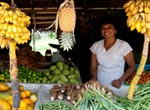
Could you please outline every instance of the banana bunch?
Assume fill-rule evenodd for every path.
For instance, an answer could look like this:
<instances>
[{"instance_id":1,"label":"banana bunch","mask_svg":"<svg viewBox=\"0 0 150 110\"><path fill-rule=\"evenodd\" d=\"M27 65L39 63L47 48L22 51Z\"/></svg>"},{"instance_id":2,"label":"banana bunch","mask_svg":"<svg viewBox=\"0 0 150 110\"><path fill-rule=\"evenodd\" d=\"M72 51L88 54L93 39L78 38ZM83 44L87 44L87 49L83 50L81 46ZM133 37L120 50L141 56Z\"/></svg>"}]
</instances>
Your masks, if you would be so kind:
<instances>
[{"instance_id":1,"label":"banana bunch","mask_svg":"<svg viewBox=\"0 0 150 110\"><path fill-rule=\"evenodd\" d=\"M10 41L14 39L17 44L22 44L27 43L30 38L30 32L27 27L31 24L30 19L32 19L23 12L17 8L14 10L12 10L10 6L8 6L10 5L4 2L0 2L0 44L1 48L4 48L8 46Z\"/></svg>"},{"instance_id":2,"label":"banana bunch","mask_svg":"<svg viewBox=\"0 0 150 110\"><path fill-rule=\"evenodd\" d=\"M130 29L132 32L134 29L138 30L136 31L142 34L148 34L146 35L150 36L150 0L129 0L128 2L123 5L123 7L125 10L126 16L128 17L127 20L127 26L131 28Z\"/></svg>"}]
</instances>

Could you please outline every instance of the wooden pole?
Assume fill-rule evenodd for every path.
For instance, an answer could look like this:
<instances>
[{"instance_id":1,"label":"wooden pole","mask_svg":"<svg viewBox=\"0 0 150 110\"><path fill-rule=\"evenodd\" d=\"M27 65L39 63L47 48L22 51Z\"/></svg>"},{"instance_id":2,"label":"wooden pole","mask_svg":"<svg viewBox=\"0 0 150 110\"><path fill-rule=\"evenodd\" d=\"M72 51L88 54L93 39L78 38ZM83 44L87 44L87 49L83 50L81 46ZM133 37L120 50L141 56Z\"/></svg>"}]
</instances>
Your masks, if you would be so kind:
<instances>
[{"instance_id":1,"label":"wooden pole","mask_svg":"<svg viewBox=\"0 0 150 110\"><path fill-rule=\"evenodd\" d=\"M148 52L149 43L150 39L150 36L144 35L144 41L142 54L141 58L140 63L135 76L132 80L129 88L128 95L128 99L132 100L133 98L134 92L136 88L136 84L137 85L139 80L140 80L142 74L146 63Z\"/></svg>"},{"instance_id":2,"label":"wooden pole","mask_svg":"<svg viewBox=\"0 0 150 110\"><path fill-rule=\"evenodd\" d=\"M9 69L10 73L11 83L12 89L12 93L13 103L12 110L18 110L18 109L20 105L20 94L19 90L18 77L17 61L16 52L16 43L13 39L13 41L11 41L9 47L9 51L10 65L10 71Z\"/></svg>"}]
</instances>

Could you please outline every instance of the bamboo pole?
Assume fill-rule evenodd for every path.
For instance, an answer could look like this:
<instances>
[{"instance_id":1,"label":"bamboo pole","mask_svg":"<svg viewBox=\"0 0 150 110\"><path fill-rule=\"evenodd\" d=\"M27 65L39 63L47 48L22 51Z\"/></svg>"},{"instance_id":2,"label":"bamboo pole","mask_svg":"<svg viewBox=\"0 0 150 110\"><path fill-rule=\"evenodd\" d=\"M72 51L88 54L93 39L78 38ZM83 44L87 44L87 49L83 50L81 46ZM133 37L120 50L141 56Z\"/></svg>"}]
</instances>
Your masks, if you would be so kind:
<instances>
[{"instance_id":1,"label":"bamboo pole","mask_svg":"<svg viewBox=\"0 0 150 110\"><path fill-rule=\"evenodd\" d=\"M136 88L136 86L138 83L138 82L140 79L144 69L144 67L146 63L148 52L149 43L150 39L150 36L146 35L144 35L144 41L142 54L141 58L140 63L135 76L132 80L129 88L128 94L127 98L128 96L128 99L132 100L133 98L134 92Z\"/></svg>"},{"instance_id":2,"label":"bamboo pole","mask_svg":"<svg viewBox=\"0 0 150 110\"><path fill-rule=\"evenodd\" d=\"M10 43L9 47L9 51L10 65L10 71L9 69L10 73L11 83L12 89L12 93L13 103L12 110L18 110L18 109L20 105L20 94L19 90L18 77L17 61L16 52L16 43L13 39Z\"/></svg>"}]
</instances>

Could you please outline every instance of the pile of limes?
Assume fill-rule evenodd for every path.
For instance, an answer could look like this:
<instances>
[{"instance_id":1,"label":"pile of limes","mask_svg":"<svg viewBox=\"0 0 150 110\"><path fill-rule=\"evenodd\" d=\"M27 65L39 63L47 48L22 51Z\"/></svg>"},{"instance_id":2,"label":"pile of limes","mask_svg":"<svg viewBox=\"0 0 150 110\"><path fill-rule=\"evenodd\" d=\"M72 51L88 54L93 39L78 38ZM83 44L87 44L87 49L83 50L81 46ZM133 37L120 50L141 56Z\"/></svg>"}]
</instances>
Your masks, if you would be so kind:
<instances>
[{"instance_id":1,"label":"pile of limes","mask_svg":"<svg viewBox=\"0 0 150 110\"><path fill-rule=\"evenodd\" d=\"M44 75L43 72L39 71L40 70L31 69L26 66L18 66L18 79L19 83L48 83L46 82L45 82L43 78L45 77L45 73ZM0 72L0 82L10 82L11 80L10 81L10 76L9 69L5 69L1 71Z\"/></svg>"}]
</instances>

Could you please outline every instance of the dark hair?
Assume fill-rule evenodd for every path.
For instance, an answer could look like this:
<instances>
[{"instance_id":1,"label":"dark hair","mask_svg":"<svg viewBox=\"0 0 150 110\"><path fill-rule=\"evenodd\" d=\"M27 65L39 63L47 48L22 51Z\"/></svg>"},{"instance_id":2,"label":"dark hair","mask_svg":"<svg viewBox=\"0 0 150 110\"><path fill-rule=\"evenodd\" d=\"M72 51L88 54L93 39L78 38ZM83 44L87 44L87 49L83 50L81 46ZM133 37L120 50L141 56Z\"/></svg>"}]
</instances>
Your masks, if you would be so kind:
<instances>
[{"instance_id":1,"label":"dark hair","mask_svg":"<svg viewBox=\"0 0 150 110\"><path fill-rule=\"evenodd\" d=\"M112 24L116 29L117 30L118 29L117 22L117 21L114 16L110 15L108 15L101 17L99 20L99 27L101 28L102 25L107 24Z\"/></svg>"}]
</instances>

